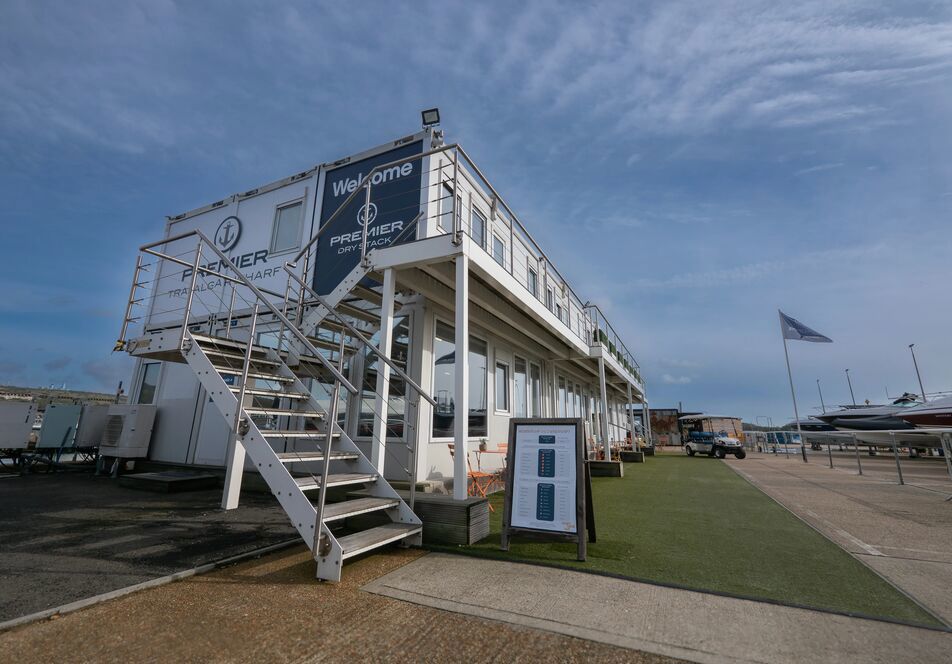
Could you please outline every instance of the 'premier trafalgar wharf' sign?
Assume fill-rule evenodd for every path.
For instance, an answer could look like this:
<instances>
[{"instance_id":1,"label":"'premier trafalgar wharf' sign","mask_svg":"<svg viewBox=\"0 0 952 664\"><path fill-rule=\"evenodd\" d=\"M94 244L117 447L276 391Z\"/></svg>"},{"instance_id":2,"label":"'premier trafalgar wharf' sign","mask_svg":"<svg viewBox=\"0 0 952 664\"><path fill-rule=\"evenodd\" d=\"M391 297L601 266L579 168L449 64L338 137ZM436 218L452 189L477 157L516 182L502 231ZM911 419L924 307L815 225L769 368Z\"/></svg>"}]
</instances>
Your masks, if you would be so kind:
<instances>
[{"instance_id":1,"label":"'premier trafalgar wharf' sign","mask_svg":"<svg viewBox=\"0 0 952 664\"><path fill-rule=\"evenodd\" d=\"M379 170L371 176L371 197L368 209L364 192L358 192L350 203L337 216L318 241L313 288L321 295L329 294L359 262L365 219L367 223L367 250L390 245L405 230L401 243L414 239L414 232L408 228L419 212L422 177L422 160L418 159ZM417 141L372 157L326 172L320 222L321 229L375 167L421 153L423 141Z\"/></svg>"}]
</instances>

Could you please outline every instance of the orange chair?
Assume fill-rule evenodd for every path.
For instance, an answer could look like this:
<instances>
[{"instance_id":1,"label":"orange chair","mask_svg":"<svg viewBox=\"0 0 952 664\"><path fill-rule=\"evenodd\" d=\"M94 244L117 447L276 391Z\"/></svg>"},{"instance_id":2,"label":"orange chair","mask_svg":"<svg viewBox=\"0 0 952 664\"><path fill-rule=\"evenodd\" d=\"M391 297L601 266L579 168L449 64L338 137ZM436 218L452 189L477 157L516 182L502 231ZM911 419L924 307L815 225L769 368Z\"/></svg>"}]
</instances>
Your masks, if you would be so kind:
<instances>
[{"instance_id":1,"label":"orange chair","mask_svg":"<svg viewBox=\"0 0 952 664\"><path fill-rule=\"evenodd\" d=\"M468 454L466 459L468 471L467 494L471 496L488 498L488 492L492 487L496 479L496 475L492 473L488 473L473 470L471 464ZM448 446L451 458L455 458L455 444L451 442ZM489 505L489 510L495 512L491 503Z\"/></svg>"}]
</instances>

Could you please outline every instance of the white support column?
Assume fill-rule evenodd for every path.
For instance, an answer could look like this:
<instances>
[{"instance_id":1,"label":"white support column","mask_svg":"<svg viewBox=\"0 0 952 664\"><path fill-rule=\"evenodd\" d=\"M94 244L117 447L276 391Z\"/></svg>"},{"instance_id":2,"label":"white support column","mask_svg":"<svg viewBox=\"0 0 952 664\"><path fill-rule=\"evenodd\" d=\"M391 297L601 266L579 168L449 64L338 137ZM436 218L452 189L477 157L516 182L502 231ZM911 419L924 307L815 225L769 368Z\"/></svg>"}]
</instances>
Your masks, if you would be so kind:
<instances>
[{"instance_id":1,"label":"white support column","mask_svg":"<svg viewBox=\"0 0 952 664\"><path fill-rule=\"evenodd\" d=\"M454 428L455 455L454 460L454 500L466 500L468 493L468 474L467 463L469 430L468 426L469 406L469 329L469 273L468 256L462 252L456 259L455 363Z\"/></svg>"},{"instance_id":2,"label":"white support column","mask_svg":"<svg viewBox=\"0 0 952 664\"><path fill-rule=\"evenodd\" d=\"M389 406L390 368L378 357L375 405L374 409L373 436L371 451L371 462L382 477L384 473L385 452L387 433L387 419ZM381 326L379 336L378 349L383 356L390 358L392 347L395 289L395 273L393 268L386 268L384 274L381 309Z\"/></svg>"},{"instance_id":3,"label":"white support column","mask_svg":"<svg viewBox=\"0 0 952 664\"><path fill-rule=\"evenodd\" d=\"M599 373L599 380L601 403L601 431L605 453L605 461L611 461L609 430L608 397L606 383L605 363L604 358L600 356L598 359Z\"/></svg>"},{"instance_id":4,"label":"white support column","mask_svg":"<svg viewBox=\"0 0 952 664\"><path fill-rule=\"evenodd\" d=\"M627 391L627 401L626 408L629 434L631 435L632 451L639 451L639 447L636 441L635 435L633 411L632 407L633 403L632 391L630 383L626 383Z\"/></svg>"}]
</instances>

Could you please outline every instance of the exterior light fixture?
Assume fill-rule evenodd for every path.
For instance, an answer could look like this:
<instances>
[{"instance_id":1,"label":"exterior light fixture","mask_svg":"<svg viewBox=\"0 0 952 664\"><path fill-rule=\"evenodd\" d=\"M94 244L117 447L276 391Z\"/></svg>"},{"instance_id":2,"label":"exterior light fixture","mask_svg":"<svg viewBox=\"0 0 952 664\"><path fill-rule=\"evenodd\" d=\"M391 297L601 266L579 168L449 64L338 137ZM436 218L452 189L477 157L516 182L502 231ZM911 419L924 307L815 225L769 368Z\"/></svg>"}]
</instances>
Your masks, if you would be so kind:
<instances>
[{"instance_id":1,"label":"exterior light fixture","mask_svg":"<svg viewBox=\"0 0 952 664\"><path fill-rule=\"evenodd\" d=\"M440 123L440 116L438 107L421 111L423 129L441 124Z\"/></svg>"}]
</instances>

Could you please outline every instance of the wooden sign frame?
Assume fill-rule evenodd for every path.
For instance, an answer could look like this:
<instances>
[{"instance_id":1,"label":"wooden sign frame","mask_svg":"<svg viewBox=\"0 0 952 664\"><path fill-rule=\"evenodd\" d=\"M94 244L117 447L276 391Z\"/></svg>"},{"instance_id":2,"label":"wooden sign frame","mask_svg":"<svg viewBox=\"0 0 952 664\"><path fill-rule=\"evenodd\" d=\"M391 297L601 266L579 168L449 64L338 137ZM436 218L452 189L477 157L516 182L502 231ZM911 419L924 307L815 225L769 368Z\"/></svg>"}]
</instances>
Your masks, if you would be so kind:
<instances>
[{"instance_id":1,"label":"wooden sign frame","mask_svg":"<svg viewBox=\"0 0 952 664\"><path fill-rule=\"evenodd\" d=\"M587 447L585 441L585 420L581 418L510 418L509 439L507 452L504 512L501 536L501 549L507 552L513 536L536 541L568 541L577 543L579 561L586 561L588 541L594 543L596 539L591 487L591 478L587 460ZM518 451L518 428L523 426L542 427L550 426L557 427L573 426L575 430L575 453L573 457L575 464L575 532L512 526L512 510L514 493L520 480L515 474Z\"/></svg>"}]
</instances>

